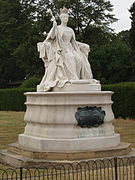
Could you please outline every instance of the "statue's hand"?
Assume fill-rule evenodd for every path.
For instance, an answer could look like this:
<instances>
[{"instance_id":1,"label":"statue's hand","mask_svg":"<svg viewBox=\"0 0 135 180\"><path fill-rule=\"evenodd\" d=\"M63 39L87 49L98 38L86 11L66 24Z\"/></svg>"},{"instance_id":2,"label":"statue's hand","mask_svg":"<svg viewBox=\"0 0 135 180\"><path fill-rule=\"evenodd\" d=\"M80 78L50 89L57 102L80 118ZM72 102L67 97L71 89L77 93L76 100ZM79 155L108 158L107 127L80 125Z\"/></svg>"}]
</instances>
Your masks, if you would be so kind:
<instances>
[{"instance_id":1,"label":"statue's hand","mask_svg":"<svg viewBox=\"0 0 135 180\"><path fill-rule=\"evenodd\" d=\"M54 19L53 23L53 27L56 27L57 25L57 23Z\"/></svg>"}]
</instances>

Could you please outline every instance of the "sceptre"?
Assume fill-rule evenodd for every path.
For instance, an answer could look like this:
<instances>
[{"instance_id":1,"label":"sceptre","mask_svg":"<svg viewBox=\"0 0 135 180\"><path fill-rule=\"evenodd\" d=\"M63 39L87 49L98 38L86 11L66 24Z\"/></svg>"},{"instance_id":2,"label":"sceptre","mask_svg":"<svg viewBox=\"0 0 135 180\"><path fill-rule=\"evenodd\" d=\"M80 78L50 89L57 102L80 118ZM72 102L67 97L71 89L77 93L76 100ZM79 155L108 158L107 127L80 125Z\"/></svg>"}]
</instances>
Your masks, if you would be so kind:
<instances>
[{"instance_id":1,"label":"sceptre","mask_svg":"<svg viewBox=\"0 0 135 180\"><path fill-rule=\"evenodd\" d=\"M55 22L54 21L56 22L56 20L53 14L51 9L48 9L47 12L48 13L50 14L52 18L51 17L51 21Z\"/></svg>"},{"instance_id":2,"label":"sceptre","mask_svg":"<svg viewBox=\"0 0 135 180\"><path fill-rule=\"evenodd\" d=\"M51 15L51 22L52 20L55 24L56 26L57 24L56 20L51 9L49 8L47 11L47 13ZM44 34L42 35L47 36L47 33L45 32L42 33Z\"/></svg>"}]
</instances>

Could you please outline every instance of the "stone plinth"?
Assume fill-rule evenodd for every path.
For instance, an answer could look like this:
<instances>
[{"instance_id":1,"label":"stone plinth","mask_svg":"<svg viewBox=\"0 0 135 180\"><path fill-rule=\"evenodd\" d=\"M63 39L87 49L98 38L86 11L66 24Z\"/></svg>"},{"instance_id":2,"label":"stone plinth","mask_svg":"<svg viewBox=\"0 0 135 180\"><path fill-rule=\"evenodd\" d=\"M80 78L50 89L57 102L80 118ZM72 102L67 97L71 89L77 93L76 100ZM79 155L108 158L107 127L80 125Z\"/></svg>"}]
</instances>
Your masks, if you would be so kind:
<instances>
[{"instance_id":1,"label":"stone plinth","mask_svg":"<svg viewBox=\"0 0 135 180\"><path fill-rule=\"evenodd\" d=\"M60 150L59 152L49 152L33 150L34 149L28 148L26 149L25 147L18 145L20 144L14 143L13 143L8 146L8 152L10 152L18 154L32 159L45 160L51 161L52 160L62 161L67 160L70 162L71 161L75 161L87 159L96 158L101 158L106 157L123 155L128 154L131 150L130 144L122 142L122 143L117 146L116 146L112 148L108 148L94 149L90 151L74 151L64 151Z\"/></svg>"},{"instance_id":2,"label":"stone plinth","mask_svg":"<svg viewBox=\"0 0 135 180\"><path fill-rule=\"evenodd\" d=\"M73 84L72 86L68 84L62 88L55 88L53 92L33 92L25 93L27 98L26 103L27 108L24 119L26 121L26 125L24 133L19 135L17 143L10 144L6 150L0 150L0 162L16 167L38 167L43 166L47 164L64 163L69 163L78 162L83 160L87 160L95 158L102 158L114 156L120 156L134 154L134 151L131 151L130 144L120 142L120 135L114 132L114 128L112 124L114 117L111 106L112 102L111 98L112 92L108 91L101 91L101 85L93 85L84 83L85 87L79 84ZM98 127L84 128L79 127L75 118L75 113L78 107L84 107L86 106L95 106L100 107L106 112L104 123ZM83 91L83 88L87 90L88 91ZM75 89L79 89L76 92ZM89 88L92 90L88 90Z\"/></svg>"},{"instance_id":3,"label":"stone plinth","mask_svg":"<svg viewBox=\"0 0 135 180\"><path fill-rule=\"evenodd\" d=\"M96 149L109 148L117 146L120 144L120 138L119 134L115 134L113 126L112 121L114 117L111 106L112 102L111 98L112 92L108 91L80 91L82 92L76 91L77 92L35 92L25 93L27 99L26 103L27 109L24 119L27 124L25 128L24 134L19 135L18 142L21 146L35 149L41 151L56 152L63 151L90 151ZM105 116L104 123L98 127L88 128L82 128L77 126L77 122L75 118L75 113L78 107L84 107L87 106L93 106L102 107L106 114Z\"/></svg>"},{"instance_id":4,"label":"stone plinth","mask_svg":"<svg viewBox=\"0 0 135 180\"><path fill-rule=\"evenodd\" d=\"M131 151L130 144L126 143L122 143L119 145L115 147L111 148L107 148L95 150L87 151L79 151L59 152L51 152L39 151L28 148L26 148L17 144L18 143L14 143L9 145L7 150L0 150L0 162L15 167L19 168L20 167L24 167L28 168L33 167L42 167L51 164L60 164L67 163L80 162L85 160L87 161L91 159L98 159L107 158L115 156L120 157L125 156L129 157L130 156L135 156L135 149L132 149Z\"/></svg>"}]
</instances>

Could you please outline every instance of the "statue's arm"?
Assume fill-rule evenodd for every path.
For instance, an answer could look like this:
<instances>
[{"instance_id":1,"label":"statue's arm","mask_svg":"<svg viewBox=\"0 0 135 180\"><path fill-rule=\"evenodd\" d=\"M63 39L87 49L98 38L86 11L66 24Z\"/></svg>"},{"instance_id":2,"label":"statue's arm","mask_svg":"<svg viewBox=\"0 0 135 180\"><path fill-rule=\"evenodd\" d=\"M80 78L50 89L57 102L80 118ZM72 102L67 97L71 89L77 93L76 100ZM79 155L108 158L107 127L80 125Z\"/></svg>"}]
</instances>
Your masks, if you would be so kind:
<instances>
[{"instance_id":1,"label":"statue's arm","mask_svg":"<svg viewBox=\"0 0 135 180\"><path fill-rule=\"evenodd\" d=\"M44 64L45 67L49 66L48 65L49 60L52 59L54 53L53 50L51 43L52 45L52 40L55 39L56 35L57 23L54 18L53 22L53 26L52 28L48 34L48 35L44 41L42 42L37 43L37 47L39 54L39 58L41 58L43 60Z\"/></svg>"},{"instance_id":2,"label":"statue's arm","mask_svg":"<svg viewBox=\"0 0 135 180\"><path fill-rule=\"evenodd\" d=\"M55 38L56 34L57 22L55 21L53 21L53 26L49 33L48 34L48 35L44 41L42 42L37 43L37 48L39 53L39 57L43 59L47 59L48 58L47 55L46 49L49 45L50 47L51 41L52 40Z\"/></svg>"},{"instance_id":3,"label":"statue's arm","mask_svg":"<svg viewBox=\"0 0 135 180\"><path fill-rule=\"evenodd\" d=\"M53 27L52 28L48 34L48 35L44 42L46 42L46 41L55 39L56 35L57 27L57 22L55 21L53 21Z\"/></svg>"}]
</instances>

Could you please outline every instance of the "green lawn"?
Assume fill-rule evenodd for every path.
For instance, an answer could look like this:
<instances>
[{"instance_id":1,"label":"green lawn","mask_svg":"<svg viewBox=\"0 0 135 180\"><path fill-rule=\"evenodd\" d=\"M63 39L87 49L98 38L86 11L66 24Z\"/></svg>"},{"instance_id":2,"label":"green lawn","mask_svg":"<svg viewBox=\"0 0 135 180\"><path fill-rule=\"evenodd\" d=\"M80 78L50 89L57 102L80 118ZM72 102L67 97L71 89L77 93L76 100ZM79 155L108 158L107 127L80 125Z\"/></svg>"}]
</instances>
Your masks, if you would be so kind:
<instances>
[{"instance_id":1,"label":"green lawn","mask_svg":"<svg viewBox=\"0 0 135 180\"><path fill-rule=\"evenodd\" d=\"M7 144L17 141L18 135L19 134L23 132L24 130L25 122L24 124L23 118L24 116L24 112L16 112L4 111L0 111L0 149L6 148Z\"/></svg>"},{"instance_id":2,"label":"green lawn","mask_svg":"<svg viewBox=\"0 0 135 180\"><path fill-rule=\"evenodd\" d=\"M25 124L23 120L24 114L24 112L18 112L4 111L0 111L0 149L6 148L7 144L17 141L18 135L18 134L23 133ZM133 120L125 119L127 120L121 119L115 119L113 123L115 127L116 132L120 133L122 141L123 141L131 143L132 147L134 147L135 149L135 119Z\"/></svg>"},{"instance_id":3,"label":"green lawn","mask_svg":"<svg viewBox=\"0 0 135 180\"><path fill-rule=\"evenodd\" d=\"M131 146L135 148L135 119L115 119L113 122L115 128L115 132L116 132L120 133L121 137L121 141L131 143Z\"/></svg>"}]
</instances>

